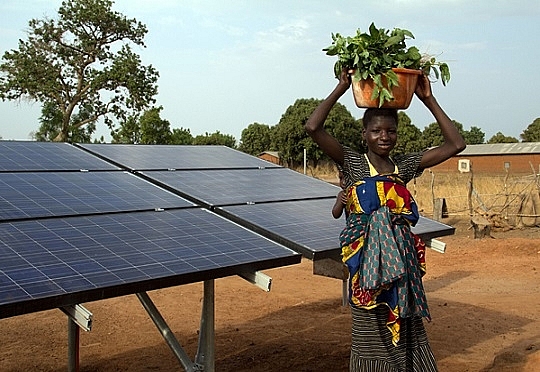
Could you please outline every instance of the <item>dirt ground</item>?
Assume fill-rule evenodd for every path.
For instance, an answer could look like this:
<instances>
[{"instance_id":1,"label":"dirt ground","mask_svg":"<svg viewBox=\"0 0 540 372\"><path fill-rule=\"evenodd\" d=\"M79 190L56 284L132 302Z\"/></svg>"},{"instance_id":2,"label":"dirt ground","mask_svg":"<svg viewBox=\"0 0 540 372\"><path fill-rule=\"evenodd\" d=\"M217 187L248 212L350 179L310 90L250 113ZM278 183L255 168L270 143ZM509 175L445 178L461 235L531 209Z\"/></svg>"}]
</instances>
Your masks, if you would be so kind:
<instances>
[{"instance_id":1,"label":"dirt ground","mask_svg":"<svg viewBox=\"0 0 540 372\"><path fill-rule=\"evenodd\" d=\"M528 372L540 370L540 228L492 233L493 238L473 239L468 221L449 218L444 221L457 227L456 235L439 239L447 243L446 254L428 250L428 273L424 280L433 320L425 325L441 372L483 371ZM273 279L271 292L266 293L238 277L216 279L216 371L252 371L271 372L294 371L347 371L350 345L350 310L342 305L340 280L312 275L312 261L305 260L298 265L265 271ZM94 315L93 330L80 333L80 371L92 372L105 371L178 371L182 369L135 295L84 304ZM53 310L0 320L0 372L67 371L67 318L60 310ZM196 351L202 295L202 283L154 291L149 294L188 354L193 358Z\"/></svg>"}]
</instances>

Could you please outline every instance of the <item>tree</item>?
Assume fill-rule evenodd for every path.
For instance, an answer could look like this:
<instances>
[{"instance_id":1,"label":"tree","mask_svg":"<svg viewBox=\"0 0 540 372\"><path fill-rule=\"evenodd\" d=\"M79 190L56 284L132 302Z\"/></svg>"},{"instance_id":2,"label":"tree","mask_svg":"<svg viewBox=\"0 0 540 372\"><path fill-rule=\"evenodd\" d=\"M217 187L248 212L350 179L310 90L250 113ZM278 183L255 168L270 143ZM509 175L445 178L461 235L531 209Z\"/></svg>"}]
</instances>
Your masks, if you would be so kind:
<instances>
[{"instance_id":1,"label":"tree","mask_svg":"<svg viewBox=\"0 0 540 372\"><path fill-rule=\"evenodd\" d=\"M240 144L238 148L239 150L252 155L258 155L263 152L267 150L272 150L272 140L271 136L272 130L269 125L261 124L256 122L251 124L242 131L241 136Z\"/></svg>"},{"instance_id":2,"label":"tree","mask_svg":"<svg viewBox=\"0 0 540 372\"><path fill-rule=\"evenodd\" d=\"M113 2L109 0L64 0L58 12L58 20L44 19L33 19L29 21L28 40L19 40L19 49L4 52L0 66L0 99L7 100L27 99L45 104L54 103L62 114L62 121L59 133L53 140L66 141L69 137L69 132L102 118L112 131L114 125L113 118L123 123L131 116L136 116L137 112L142 112L155 102L154 96L158 93L156 84L159 74L151 65L143 66L139 56L131 50L129 42L144 47L144 37L147 32L146 26L134 19L130 19L111 9ZM86 108L91 115L73 123L71 117L82 109Z\"/></svg>"},{"instance_id":3,"label":"tree","mask_svg":"<svg viewBox=\"0 0 540 372\"><path fill-rule=\"evenodd\" d=\"M121 123L119 128L115 128L115 129L111 131L112 143L133 144L139 144L141 141L141 135L140 124L138 118L134 116L130 116L125 122Z\"/></svg>"},{"instance_id":4,"label":"tree","mask_svg":"<svg viewBox=\"0 0 540 372\"><path fill-rule=\"evenodd\" d=\"M393 151L394 153L398 154L402 154L414 152L418 152L423 150L422 143L422 134L421 130L412 124L411 120L405 112L401 111L398 114L398 125L397 129L398 137L398 141Z\"/></svg>"},{"instance_id":5,"label":"tree","mask_svg":"<svg viewBox=\"0 0 540 372\"><path fill-rule=\"evenodd\" d=\"M162 107L160 107L151 109L144 112L140 119L140 124L139 122L141 136L140 137L140 144L169 144L171 137L170 123L167 120L161 119L160 114Z\"/></svg>"},{"instance_id":6,"label":"tree","mask_svg":"<svg viewBox=\"0 0 540 372\"><path fill-rule=\"evenodd\" d=\"M273 138L274 148L278 150L281 159L290 166L298 166L303 160L303 152L306 148L307 157L313 164L316 168L318 162L322 159L328 159L319 148L306 133L304 126L308 118L322 100L311 98L309 99L299 99L292 105L288 107L275 128ZM338 102L334 106L331 110L325 122L325 127L327 131L335 137L342 143L357 150L361 145L361 126L352 116L345 106Z\"/></svg>"},{"instance_id":7,"label":"tree","mask_svg":"<svg viewBox=\"0 0 540 372\"><path fill-rule=\"evenodd\" d=\"M540 118L536 118L523 132L520 136L522 140L522 142L540 142Z\"/></svg>"},{"instance_id":8,"label":"tree","mask_svg":"<svg viewBox=\"0 0 540 372\"><path fill-rule=\"evenodd\" d=\"M185 129L182 127L180 128L174 128L171 135L170 144L177 145L192 145L193 143L193 137L191 134L189 129Z\"/></svg>"},{"instance_id":9,"label":"tree","mask_svg":"<svg viewBox=\"0 0 540 372\"><path fill-rule=\"evenodd\" d=\"M221 145L233 148L236 148L236 139L233 137L235 136L223 134L218 131L211 134L206 132L205 135L200 135L196 136L193 140L193 145Z\"/></svg>"},{"instance_id":10,"label":"tree","mask_svg":"<svg viewBox=\"0 0 540 372\"><path fill-rule=\"evenodd\" d=\"M509 136L505 136L502 132L498 132L490 138L487 142L488 144L505 143L517 143L520 141L514 137Z\"/></svg>"},{"instance_id":11,"label":"tree","mask_svg":"<svg viewBox=\"0 0 540 372\"><path fill-rule=\"evenodd\" d=\"M425 127L422 133L422 147L425 149L443 144L444 138L440 129L438 123L434 122ZM463 128L462 124L454 120L452 120L458 131L464 138L466 137Z\"/></svg>"},{"instance_id":12,"label":"tree","mask_svg":"<svg viewBox=\"0 0 540 372\"><path fill-rule=\"evenodd\" d=\"M471 126L470 130L466 131L463 132L464 139L467 145L479 144L483 144L485 139L485 134L480 128L475 126Z\"/></svg>"},{"instance_id":13,"label":"tree","mask_svg":"<svg viewBox=\"0 0 540 372\"><path fill-rule=\"evenodd\" d=\"M58 108L56 104L51 102L47 102L43 104L41 114L39 120L41 124L39 129L33 134L33 138L37 141L51 141L55 139L62 130L63 117L62 113ZM74 143L87 143L91 142L91 135L96 131L96 126L94 122L92 122L83 127L74 126L70 124L66 141ZM77 123L91 116L91 111L83 107L78 113L72 116L71 121Z\"/></svg>"}]
</instances>

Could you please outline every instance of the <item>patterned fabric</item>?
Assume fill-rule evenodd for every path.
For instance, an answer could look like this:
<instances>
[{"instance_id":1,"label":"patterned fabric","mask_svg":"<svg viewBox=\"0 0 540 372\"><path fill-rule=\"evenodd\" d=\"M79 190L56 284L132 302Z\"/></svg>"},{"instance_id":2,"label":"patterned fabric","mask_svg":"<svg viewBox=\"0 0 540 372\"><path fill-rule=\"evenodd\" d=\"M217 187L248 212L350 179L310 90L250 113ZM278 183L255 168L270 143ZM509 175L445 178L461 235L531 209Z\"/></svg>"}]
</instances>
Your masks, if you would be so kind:
<instances>
[{"instance_id":1,"label":"patterned fabric","mask_svg":"<svg viewBox=\"0 0 540 372\"><path fill-rule=\"evenodd\" d=\"M425 267L424 258L425 248L420 239L415 239L409 227L418 221L419 216L416 204L408 191L396 175L369 177L357 182L347 190L348 199L347 208L350 213L346 226L340 236L343 261L348 267L350 275L349 301L351 305L369 309L385 304L389 310L387 325L392 333L394 346L399 340L400 319L416 315L423 316L430 319L421 279Z\"/></svg>"}]
</instances>

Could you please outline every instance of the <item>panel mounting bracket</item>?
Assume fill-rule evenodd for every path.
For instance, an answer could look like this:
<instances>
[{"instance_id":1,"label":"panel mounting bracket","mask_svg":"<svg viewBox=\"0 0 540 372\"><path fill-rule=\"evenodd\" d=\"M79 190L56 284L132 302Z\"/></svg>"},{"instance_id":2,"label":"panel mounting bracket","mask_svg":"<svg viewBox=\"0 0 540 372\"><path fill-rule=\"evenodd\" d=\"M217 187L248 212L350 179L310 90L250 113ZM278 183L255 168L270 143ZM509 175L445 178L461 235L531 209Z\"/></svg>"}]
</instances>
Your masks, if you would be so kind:
<instances>
[{"instance_id":1,"label":"panel mounting bracket","mask_svg":"<svg viewBox=\"0 0 540 372\"><path fill-rule=\"evenodd\" d=\"M79 304L70 305L59 308L73 321L82 329L86 331L90 331L92 327L93 319L93 314L83 306Z\"/></svg>"},{"instance_id":2,"label":"panel mounting bracket","mask_svg":"<svg viewBox=\"0 0 540 372\"><path fill-rule=\"evenodd\" d=\"M262 272L258 271L252 272L245 272L238 274L239 276L258 287L267 292L271 291L272 278Z\"/></svg>"}]
</instances>

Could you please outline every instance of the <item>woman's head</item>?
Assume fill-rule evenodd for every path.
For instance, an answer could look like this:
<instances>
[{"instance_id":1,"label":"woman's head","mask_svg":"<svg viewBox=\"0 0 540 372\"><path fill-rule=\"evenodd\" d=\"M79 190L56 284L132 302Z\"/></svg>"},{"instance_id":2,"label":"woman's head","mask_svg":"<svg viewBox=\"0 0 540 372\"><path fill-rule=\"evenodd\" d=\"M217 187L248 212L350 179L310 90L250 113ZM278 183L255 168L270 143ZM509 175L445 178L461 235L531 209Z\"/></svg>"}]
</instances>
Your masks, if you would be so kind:
<instances>
[{"instance_id":1,"label":"woman's head","mask_svg":"<svg viewBox=\"0 0 540 372\"><path fill-rule=\"evenodd\" d=\"M395 146L397 142L397 124L398 122L396 109L388 109L368 108L364 114L363 121L364 128L362 133L367 149L368 153L373 153L383 157L388 156Z\"/></svg>"},{"instance_id":2,"label":"woman's head","mask_svg":"<svg viewBox=\"0 0 540 372\"><path fill-rule=\"evenodd\" d=\"M365 128L372 122L374 118L379 117L387 117L392 118L395 122L397 127L398 119L397 109L385 108L368 108L364 113L362 121Z\"/></svg>"}]
</instances>

